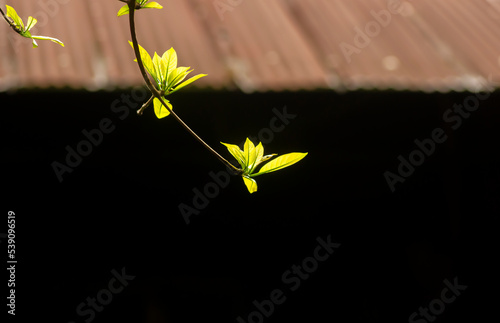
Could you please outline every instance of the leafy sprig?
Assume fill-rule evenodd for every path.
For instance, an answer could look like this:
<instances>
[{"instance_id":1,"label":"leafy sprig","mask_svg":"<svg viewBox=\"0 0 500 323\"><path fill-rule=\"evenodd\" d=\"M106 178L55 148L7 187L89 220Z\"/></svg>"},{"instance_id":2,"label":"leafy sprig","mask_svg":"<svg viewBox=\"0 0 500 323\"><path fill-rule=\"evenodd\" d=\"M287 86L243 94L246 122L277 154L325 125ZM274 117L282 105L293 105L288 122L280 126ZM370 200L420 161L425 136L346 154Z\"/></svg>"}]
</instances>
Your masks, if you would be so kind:
<instances>
[{"instance_id":1,"label":"leafy sprig","mask_svg":"<svg viewBox=\"0 0 500 323\"><path fill-rule=\"evenodd\" d=\"M5 15L3 11L1 13L3 14L5 19L14 30L20 35L27 38L30 38L32 41L33 48L39 47L35 39L44 40L49 40L58 44L64 47L64 43L58 39L52 37L44 36L32 35L30 31L36 24L38 20L29 15L26 26L22 20L19 16L14 8L6 4L7 12Z\"/></svg>"},{"instance_id":2,"label":"leafy sprig","mask_svg":"<svg viewBox=\"0 0 500 323\"><path fill-rule=\"evenodd\" d=\"M158 98L154 98L153 102L155 114L159 118L163 118L169 115L172 108L172 106L166 98L166 96L171 94L190 84L198 79L207 75L208 74L199 74L184 81L187 75L193 71L188 67L177 67L178 60L176 51L172 48L164 52L161 57L155 52L152 59L151 56L143 47L139 45L139 49L142 62L146 70L151 76L154 79L156 88L160 92L170 109L165 108ZM134 47L133 43L129 41L129 44ZM133 60L137 62L137 59Z\"/></svg>"},{"instance_id":3,"label":"leafy sprig","mask_svg":"<svg viewBox=\"0 0 500 323\"><path fill-rule=\"evenodd\" d=\"M138 114L142 114L143 110L154 100L155 112L158 118L162 118L170 114L200 143L237 175L241 175L249 193L257 192L257 183L254 177L276 171L292 165L303 159L309 153L289 153L276 158L263 166L257 171L258 166L277 155L273 154L264 156L264 149L261 142L256 147L247 137L242 151L237 145L222 143L240 164L241 168L235 167L204 141L174 112L171 105L165 96L177 91L185 86L206 75L200 74L192 77L186 81L182 82L190 72L189 67L177 67L177 55L173 47L160 57L156 52L152 58L146 50L139 45L135 29L135 10L129 10L144 4L146 1L132 0L119 0L127 3L129 15L129 23L132 40L130 44L134 51L139 68L146 84L152 93L152 97L139 109ZM150 79L147 74L153 78L154 84Z\"/></svg>"},{"instance_id":4,"label":"leafy sprig","mask_svg":"<svg viewBox=\"0 0 500 323\"><path fill-rule=\"evenodd\" d=\"M272 160L260 168L259 172L255 172L260 164L276 156L276 154L264 155L264 149L261 142L256 147L248 137L244 144L243 151L238 146L233 144L221 143L226 146L231 155L235 158L240 165L243 171L241 175L247 188L250 193L257 191L257 183L254 178L254 177L258 176L279 170L292 165L298 162L305 157L309 153L300 153L296 152L283 155Z\"/></svg>"}]
</instances>

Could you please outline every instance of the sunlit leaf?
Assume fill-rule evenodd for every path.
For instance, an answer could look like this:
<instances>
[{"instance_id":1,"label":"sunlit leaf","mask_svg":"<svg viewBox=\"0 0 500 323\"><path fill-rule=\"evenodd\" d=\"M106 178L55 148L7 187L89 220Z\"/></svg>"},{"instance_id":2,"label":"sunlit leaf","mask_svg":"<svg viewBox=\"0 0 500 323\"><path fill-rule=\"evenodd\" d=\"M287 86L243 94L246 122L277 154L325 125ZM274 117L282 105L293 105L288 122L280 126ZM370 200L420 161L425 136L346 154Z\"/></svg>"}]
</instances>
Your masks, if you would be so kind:
<instances>
[{"instance_id":1,"label":"sunlit leaf","mask_svg":"<svg viewBox=\"0 0 500 323\"><path fill-rule=\"evenodd\" d=\"M179 83L183 81L186 76L190 73L189 68L191 67L177 67L179 68L174 69L169 76L169 82L168 80L169 87L172 87Z\"/></svg>"},{"instance_id":2,"label":"sunlit leaf","mask_svg":"<svg viewBox=\"0 0 500 323\"><path fill-rule=\"evenodd\" d=\"M249 177L243 176L243 180L249 192L252 193L256 192L258 187L257 184L257 182L253 179Z\"/></svg>"},{"instance_id":3,"label":"sunlit leaf","mask_svg":"<svg viewBox=\"0 0 500 323\"><path fill-rule=\"evenodd\" d=\"M305 157L309 153L291 153L280 156L264 165L259 171L258 173L253 174L249 175L253 177L267 173L276 171L292 165L296 163Z\"/></svg>"},{"instance_id":4,"label":"sunlit leaf","mask_svg":"<svg viewBox=\"0 0 500 323\"><path fill-rule=\"evenodd\" d=\"M166 67L165 76L166 74L164 86L170 85L172 80L172 78L171 74L176 70L178 61L177 54L174 48L170 48L170 49L164 52L161 58Z\"/></svg>"},{"instance_id":5,"label":"sunlit leaf","mask_svg":"<svg viewBox=\"0 0 500 323\"><path fill-rule=\"evenodd\" d=\"M256 160L256 153L255 146L252 141L248 138L247 138L244 144L243 155L244 153L245 161L246 165L247 165L245 170L246 172L250 172L252 167Z\"/></svg>"},{"instance_id":6,"label":"sunlit leaf","mask_svg":"<svg viewBox=\"0 0 500 323\"><path fill-rule=\"evenodd\" d=\"M278 154L268 154L270 155L262 156L264 157L260 158L260 161L259 158L254 166L254 169L260 164L263 162L264 162L277 155Z\"/></svg>"},{"instance_id":7,"label":"sunlit leaf","mask_svg":"<svg viewBox=\"0 0 500 323\"><path fill-rule=\"evenodd\" d=\"M148 8L161 9L164 7L159 4L160 3L155 2L151 2L146 4L142 7L144 8Z\"/></svg>"},{"instance_id":8,"label":"sunlit leaf","mask_svg":"<svg viewBox=\"0 0 500 323\"><path fill-rule=\"evenodd\" d=\"M159 86L161 87L161 84L163 84L164 78L165 77L163 73L162 74L161 62L161 58L155 51L152 61L157 81Z\"/></svg>"},{"instance_id":9,"label":"sunlit leaf","mask_svg":"<svg viewBox=\"0 0 500 323\"><path fill-rule=\"evenodd\" d=\"M171 92L171 93L175 92L188 85L202 77L207 76L207 74L199 74L197 75L192 77L176 86Z\"/></svg>"},{"instance_id":10,"label":"sunlit leaf","mask_svg":"<svg viewBox=\"0 0 500 323\"><path fill-rule=\"evenodd\" d=\"M264 154L264 147L262 147L262 143L260 143L256 146L255 147L248 137L245 143L245 149L244 153L247 154L247 170L245 171L249 174L251 174L255 168L256 164L257 165ZM247 142L249 142L248 148L250 149L248 153L247 153L246 148L247 150Z\"/></svg>"},{"instance_id":11,"label":"sunlit leaf","mask_svg":"<svg viewBox=\"0 0 500 323\"><path fill-rule=\"evenodd\" d=\"M156 98L155 97L153 101L154 105L154 110L157 117L158 118L160 119L165 117L169 115L170 113L170 111L164 106L162 104L160 100ZM173 109L172 105L169 102L169 101L164 98L163 99L170 109Z\"/></svg>"},{"instance_id":12,"label":"sunlit leaf","mask_svg":"<svg viewBox=\"0 0 500 323\"><path fill-rule=\"evenodd\" d=\"M121 16L127 14L129 14L129 9L128 5L124 5L123 8L122 6L118 12L117 16Z\"/></svg>"},{"instance_id":13,"label":"sunlit leaf","mask_svg":"<svg viewBox=\"0 0 500 323\"><path fill-rule=\"evenodd\" d=\"M139 46L139 50L142 62L147 72L158 82L158 78L155 71L151 57L147 51L140 45ZM129 43L132 47L133 48L134 47L132 42L130 40ZM137 59L133 60L137 62Z\"/></svg>"},{"instance_id":14,"label":"sunlit leaf","mask_svg":"<svg viewBox=\"0 0 500 323\"><path fill-rule=\"evenodd\" d=\"M63 47L65 46L63 42L58 39L50 37L44 36L33 36L31 37L35 45L36 41L35 43L34 39L46 40L49 40L58 44L62 46Z\"/></svg>"},{"instance_id":15,"label":"sunlit leaf","mask_svg":"<svg viewBox=\"0 0 500 323\"><path fill-rule=\"evenodd\" d=\"M235 158L242 168L244 168L246 167L242 151L240 149L237 145L229 144L221 142L221 144L225 145L232 156L235 157Z\"/></svg>"},{"instance_id":16,"label":"sunlit leaf","mask_svg":"<svg viewBox=\"0 0 500 323\"><path fill-rule=\"evenodd\" d=\"M27 23L26 31L28 31L36 25L37 21L38 20L30 16L29 17Z\"/></svg>"},{"instance_id":17,"label":"sunlit leaf","mask_svg":"<svg viewBox=\"0 0 500 323\"><path fill-rule=\"evenodd\" d=\"M20 30L24 30L24 25L22 20L17 13L14 8L8 5L6 5L7 11L7 16L8 16L13 20L17 27L19 27Z\"/></svg>"}]
</instances>

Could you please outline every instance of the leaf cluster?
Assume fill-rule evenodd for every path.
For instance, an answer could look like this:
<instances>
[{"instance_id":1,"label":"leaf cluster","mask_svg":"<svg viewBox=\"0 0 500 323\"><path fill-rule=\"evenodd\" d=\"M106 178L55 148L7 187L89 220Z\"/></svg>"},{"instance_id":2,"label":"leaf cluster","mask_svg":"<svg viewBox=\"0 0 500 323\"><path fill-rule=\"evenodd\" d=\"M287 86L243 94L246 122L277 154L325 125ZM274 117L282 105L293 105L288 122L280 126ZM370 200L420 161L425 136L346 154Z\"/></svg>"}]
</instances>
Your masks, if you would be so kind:
<instances>
[{"instance_id":1,"label":"leaf cluster","mask_svg":"<svg viewBox=\"0 0 500 323\"><path fill-rule=\"evenodd\" d=\"M256 171L258 166L262 163L276 156L277 154L264 155L264 149L261 142L256 147L248 137L244 144L243 151L238 146L233 144L221 143L226 146L228 150L235 158L240 165L243 171L241 175L247 188L250 193L257 191L257 183L254 178L258 176L279 170L292 165L304 158L309 153L289 153L276 158L261 167L257 173Z\"/></svg>"},{"instance_id":2,"label":"leaf cluster","mask_svg":"<svg viewBox=\"0 0 500 323\"><path fill-rule=\"evenodd\" d=\"M23 21L19 16L14 8L6 4L7 11L6 16L8 20L11 27L19 34L24 37L32 39L33 48L39 47L35 39L44 40L49 40L58 44L64 47L64 43L57 39L52 37L32 35L30 31L36 24L38 20L29 15L26 26L24 25Z\"/></svg>"},{"instance_id":3,"label":"leaf cluster","mask_svg":"<svg viewBox=\"0 0 500 323\"><path fill-rule=\"evenodd\" d=\"M154 80L157 88L159 90L170 109L173 107L165 97L173 93L190 84L198 79L207 75L208 74L199 74L184 81L187 75L193 71L188 67L177 67L178 60L176 51L172 48L164 52L161 57L155 52L152 59L150 54L141 46L139 44L139 50L142 62L146 70ZM159 118L163 118L169 115L170 111L162 105L159 99L155 98L153 101L155 114ZM130 44L133 48L133 43L129 41ZM133 60L137 62L137 59Z\"/></svg>"}]
</instances>

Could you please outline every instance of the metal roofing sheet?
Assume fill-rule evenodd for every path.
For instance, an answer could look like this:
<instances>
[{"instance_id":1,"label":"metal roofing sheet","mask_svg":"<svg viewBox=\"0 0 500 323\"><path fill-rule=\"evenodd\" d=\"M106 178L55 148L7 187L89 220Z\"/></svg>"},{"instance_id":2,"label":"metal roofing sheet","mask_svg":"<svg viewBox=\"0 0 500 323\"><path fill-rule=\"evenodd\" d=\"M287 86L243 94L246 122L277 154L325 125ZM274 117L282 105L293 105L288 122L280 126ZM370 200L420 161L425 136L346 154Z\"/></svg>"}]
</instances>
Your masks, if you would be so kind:
<instances>
[{"instance_id":1,"label":"metal roofing sheet","mask_svg":"<svg viewBox=\"0 0 500 323\"><path fill-rule=\"evenodd\" d=\"M193 67L195 73L206 73L210 76L201 79L192 86L217 88L239 88L246 91L288 90L326 88L345 90L361 88L400 89L439 91L476 89L483 84L500 82L500 0L268 0L157 0L164 6L163 10L144 10L137 13L138 42L148 51L161 53L173 46L177 50L180 65ZM45 0L29 1L12 0L7 2L26 20L29 14L40 20L33 33L56 37L64 41L66 48L41 40L37 49L31 49L30 40L22 38L10 30L6 23L0 23L0 90L40 87L64 87L94 89L124 87L142 84L129 42L128 17L115 17L123 3L113 0Z\"/></svg>"}]
</instances>

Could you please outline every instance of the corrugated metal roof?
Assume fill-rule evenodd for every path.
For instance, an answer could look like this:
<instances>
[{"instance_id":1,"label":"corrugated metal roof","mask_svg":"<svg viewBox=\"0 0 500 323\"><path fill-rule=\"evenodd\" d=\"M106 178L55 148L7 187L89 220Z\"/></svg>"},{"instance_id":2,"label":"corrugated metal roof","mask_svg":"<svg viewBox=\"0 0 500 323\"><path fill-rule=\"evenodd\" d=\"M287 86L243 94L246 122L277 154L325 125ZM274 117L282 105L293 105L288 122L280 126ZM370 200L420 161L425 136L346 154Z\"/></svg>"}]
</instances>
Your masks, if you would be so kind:
<instances>
[{"instance_id":1,"label":"corrugated metal roof","mask_svg":"<svg viewBox=\"0 0 500 323\"><path fill-rule=\"evenodd\" d=\"M500 0L494 0L269 0L157 0L164 6L163 10L146 9L137 13L138 40L147 51L162 53L172 46L177 50L180 65L193 67L196 73L210 74L195 83L198 87L227 88L238 87L244 91L288 90L326 88L345 90L364 88L422 90L426 91L475 90L480 84L500 82ZM29 1L8 1L25 20L29 14L40 20L33 33L55 37L64 41L66 48L41 40L39 49L31 49L30 40L22 38L10 30L6 23L0 23L0 90L40 87L65 87L94 89L124 87L142 84L138 69L133 60L133 51L127 42L130 38L127 17L115 17L123 3L112 0L51 0Z\"/></svg>"}]
</instances>

